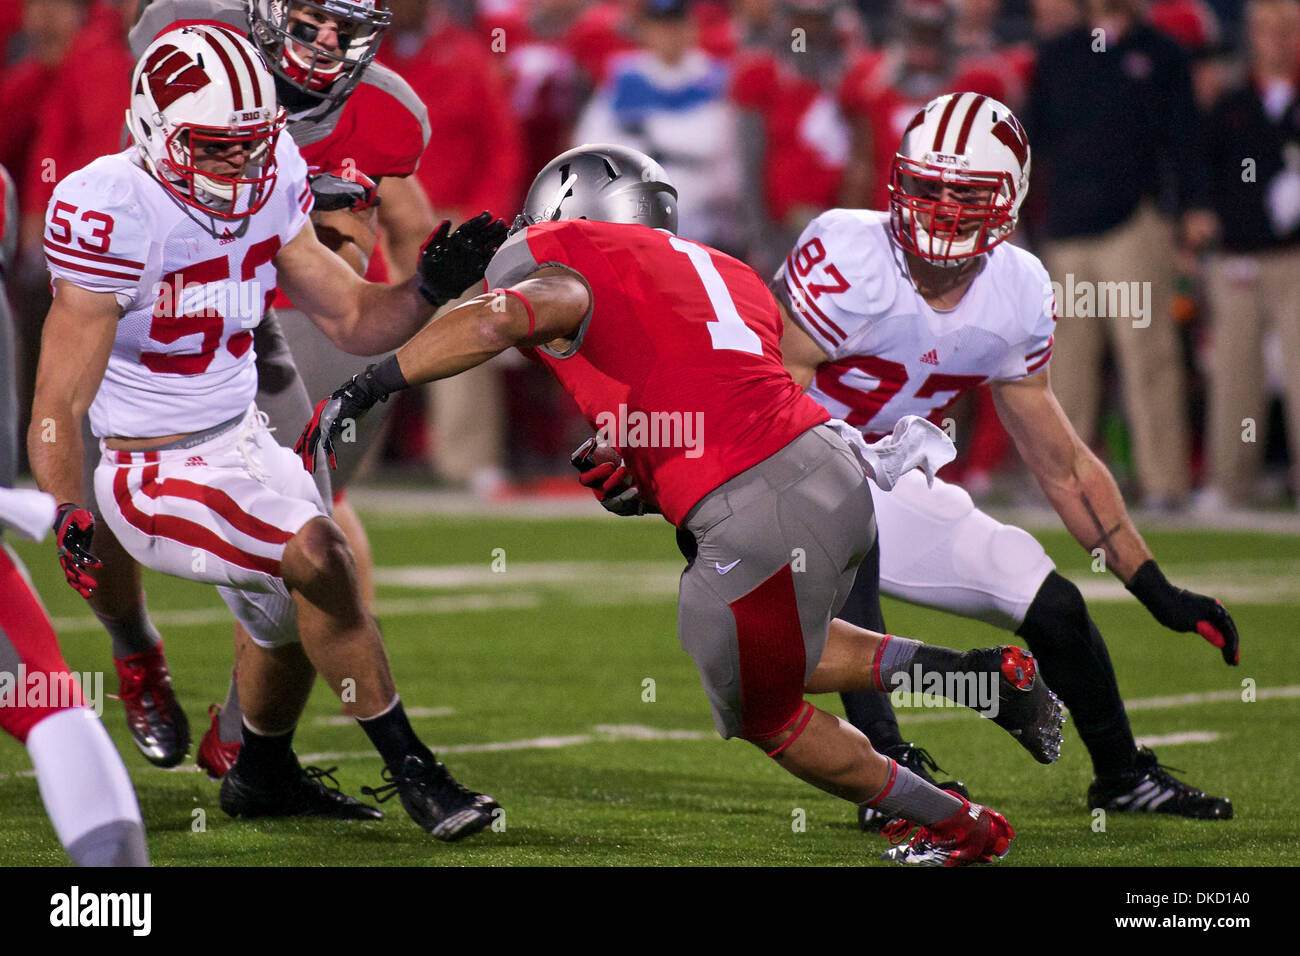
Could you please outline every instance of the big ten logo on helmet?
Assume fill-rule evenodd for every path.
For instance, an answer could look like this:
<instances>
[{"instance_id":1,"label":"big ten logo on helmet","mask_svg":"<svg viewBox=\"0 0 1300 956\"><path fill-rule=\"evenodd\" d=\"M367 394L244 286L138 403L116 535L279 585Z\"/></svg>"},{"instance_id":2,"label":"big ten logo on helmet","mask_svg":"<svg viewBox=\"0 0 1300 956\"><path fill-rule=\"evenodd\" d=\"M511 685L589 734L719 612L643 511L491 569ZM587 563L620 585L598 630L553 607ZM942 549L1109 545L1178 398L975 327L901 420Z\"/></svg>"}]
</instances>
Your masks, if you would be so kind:
<instances>
[{"instance_id":1,"label":"big ten logo on helmet","mask_svg":"<svg viewBox=\"0 0 1300 956\"><path fill-rule=\"evenodd\" d=\"M229 124L233 126L246 123L263 121L269 118L269 109L258 109L240 110L232 111Z\"/></svg>"},{"instance_id":2,"label":"big ten logo on helmet","mask_svg":"<svg viewBox=\"0 0 1300 956\"><path fill-rule=\"evenodd\" d=\"M671 448L685 448L685 458L700 458L703 452L704 412L698 412L629 410L625 403L620 403L616 411L601 411L596 415L597 437L599 443L623 449L642 447Z\"/></svg>"},{"instance_id":3,"label":"big ten logo on helmet","mask_svg":"<svg viewBox=\"0 0 1300 956\"><path fill-rule=\"evenodd\" d=\"M1044 289L1044 308L1052 310L1057 319L1072 318L1114 318L1131 320L1133 328L1147 328L1151 322L1152 282L1148 281L1102 281L1078 280L1073 273L1067 273L1064 283L1051 279Z\"/></svg>"}]
</instances>

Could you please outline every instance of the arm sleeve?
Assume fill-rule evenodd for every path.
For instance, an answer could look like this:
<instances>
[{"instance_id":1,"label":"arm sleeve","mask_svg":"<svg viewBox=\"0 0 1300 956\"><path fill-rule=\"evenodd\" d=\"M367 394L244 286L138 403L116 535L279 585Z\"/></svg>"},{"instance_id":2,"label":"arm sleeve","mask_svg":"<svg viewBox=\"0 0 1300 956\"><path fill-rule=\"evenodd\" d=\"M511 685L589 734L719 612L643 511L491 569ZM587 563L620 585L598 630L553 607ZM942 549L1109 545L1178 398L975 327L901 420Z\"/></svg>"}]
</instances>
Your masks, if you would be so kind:
<instances>
[{"instance_id":1,"label":"arm sleeve","mask_svg":"<svg viewBox=\"0 0 1300 956\"><path fill-rule=\"evenodd\" d=\"M43 242L47 265L52 277L67 281L91 292L112 293L125 311L150 291L141 287L152 249L144 213L128 184L97 163L71 175L57 186L46 211Z\"/></svg>"}]
</instances>

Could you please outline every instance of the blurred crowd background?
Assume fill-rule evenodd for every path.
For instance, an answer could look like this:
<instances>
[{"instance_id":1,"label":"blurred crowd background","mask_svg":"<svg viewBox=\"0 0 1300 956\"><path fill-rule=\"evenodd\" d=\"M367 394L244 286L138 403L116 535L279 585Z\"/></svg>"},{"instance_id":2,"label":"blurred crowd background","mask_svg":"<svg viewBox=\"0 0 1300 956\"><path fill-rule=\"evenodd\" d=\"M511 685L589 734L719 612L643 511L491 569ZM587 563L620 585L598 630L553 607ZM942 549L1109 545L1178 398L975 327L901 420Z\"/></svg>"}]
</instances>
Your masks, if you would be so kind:
<instances>
[{"instance_id":1,"label":"blurred crowd background","mask_svg":"<svg viewBox=\"0 0 1300 956\"><path fill-rule=\"evenodd\" d=\"M427 105L433 135L417 175L436 210L458 222L486 208L511 221L537 168L578 142L620 141L657 157L679 187L682 234L724 249L770 275L811 217L834 206L886 208L889 163L907 121L923 103L944 92L972 90L1000 99L1021 116L1034 152L1029 199L1014 240L1039 254L1057 283L1150 282L1149 322L1094 315L1058 299L1060 319L1051 372L1058 396L1083 437L1103 454L1135 502L1163 510L1215 512L1242 506L1296 506L1300 473L1300 3L1294 0L417 0L386 0L394 16L377 58L407 79ZM49 292L41 251L43 211L58 178L120 147L132 60L123 40L136 0L0 0L0 161L16 183L17 251L6 275L21 356L15 381L22 422ZM373 467L435 478L491 497L572 485L565 458L588 430L546 374L515 355L494 360L456 416L433 416L434 397L406 394ZM949 469L980 498L1030 495L984 390L949 409L962 457Z\"/></svg>"}]
</instances>

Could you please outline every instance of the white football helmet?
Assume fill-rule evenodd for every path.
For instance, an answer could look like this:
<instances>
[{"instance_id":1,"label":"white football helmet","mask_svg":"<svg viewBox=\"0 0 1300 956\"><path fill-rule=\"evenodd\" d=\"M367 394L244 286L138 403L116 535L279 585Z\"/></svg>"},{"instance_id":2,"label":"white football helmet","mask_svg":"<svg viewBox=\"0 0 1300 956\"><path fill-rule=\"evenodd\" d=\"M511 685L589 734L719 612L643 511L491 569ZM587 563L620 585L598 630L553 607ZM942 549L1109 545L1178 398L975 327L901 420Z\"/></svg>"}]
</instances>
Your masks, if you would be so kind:
<instances>
[{"instance_id":1,"label":"white football helmet","mask_svg":"<svg viewBox=\"0 0 1300 956\"><path fill-rule=\"evenodd\" d=\"M286 115L277 103L273 79L259 52L250 42L233 31L213 25L192 25L169 31L152 41L139 60L133 73L127 123L145 166L176 199L219 219L243 219L256 213L268 200L276 180L275 145Z\"/></svg>"},{"instance_id":2,"label":"white football helmet","mask_svg":"<svg viewBox=\"0 0 1300 956\"><path fill-rule=\"evenodd\" d=\"M931 101L909 122L892 166L889 188L891 230L900 247L938 266L959 266L964 261L987 252L1010 235L1027 192L1031 153L1023 127L1005 105L984 95L964 92L941 96Z\"/></svg>"},{"instance_id":3,"label":"white football helmet","mask_svg":"<svg viewBox=\"0 0 1300 956\"><path fill-rule=\"evenodd\" d=\"M376 55L381 39L392 18L383 0L246 0L251 39L262 47L273 73L312 99L334 104L346 98L360 81L363 71ZM317 43L320 21L331 19L337 24L337 50L330 52Z\"/></svg>"}]
</instances>

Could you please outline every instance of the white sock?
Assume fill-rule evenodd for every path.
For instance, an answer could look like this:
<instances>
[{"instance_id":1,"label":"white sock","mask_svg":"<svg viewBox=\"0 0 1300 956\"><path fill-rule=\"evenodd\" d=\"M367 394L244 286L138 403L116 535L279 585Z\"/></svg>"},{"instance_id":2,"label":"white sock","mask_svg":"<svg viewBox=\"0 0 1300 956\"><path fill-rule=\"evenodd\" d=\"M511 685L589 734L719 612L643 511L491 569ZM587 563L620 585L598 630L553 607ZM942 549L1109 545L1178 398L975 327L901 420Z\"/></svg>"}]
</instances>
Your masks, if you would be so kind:
<instances>
[{"instance_id":1,"label":"white sock","mask_svg":"<svg viewBox=\"0 0 1300 956\"><path fill-rule=\"evenodd\" d=\"M35 767L39 790L55 831L64 847L68 848L90 832L109 824L127 822L142 825L137 799L125 766L103 725L91 710L81 708L71 708L55 713L36 724L28 734L26 745ZM124 833L133 832L134 828L116 828Z\"/></svg>"}]
</instances>

